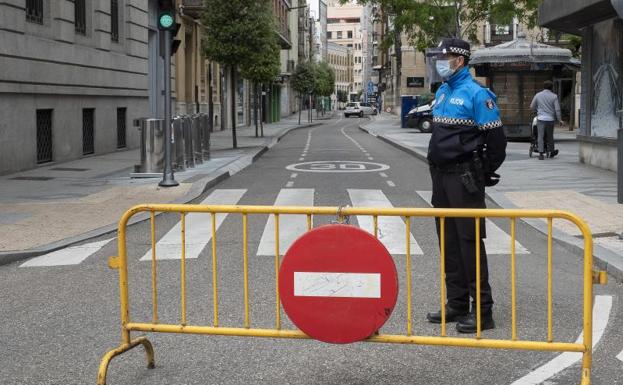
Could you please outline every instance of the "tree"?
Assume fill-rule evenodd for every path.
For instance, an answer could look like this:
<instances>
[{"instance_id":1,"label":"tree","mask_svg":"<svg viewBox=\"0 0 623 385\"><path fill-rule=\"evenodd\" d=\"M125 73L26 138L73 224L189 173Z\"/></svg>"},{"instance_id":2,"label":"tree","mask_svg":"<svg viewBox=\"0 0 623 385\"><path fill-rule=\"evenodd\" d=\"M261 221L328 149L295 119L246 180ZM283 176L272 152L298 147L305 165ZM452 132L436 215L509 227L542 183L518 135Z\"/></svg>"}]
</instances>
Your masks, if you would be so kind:
<instances>
[{"instance_id":1,"label":"tree","mask_svg":"<svg viewBox=\"0 0 623 385\"><path fill-rule=\"evenodd\" d=\"M514 18L532 28L537 25L537 13L539 0L456 0L451 2L438 0L427 0L419 2L414 2L413 6L403 15L402 20L411 41L419 51L424 52L426 48L434 47L443 37L456 37L478 43L478 26L487 21L493 24L510 24Z\"/></svg>"},{"instance_id":2,"label":"tree","mask_svg":"<svg viewBox=\"0 0 623 385\"><path fill-rule=\"evenodd\" d=\"M273 25L266 18L266 11L271 9L269 0L204 0L207 11L202 14L202 22L206 26L206 30L203 50L207 58L227 66L231 71L232 93L231 91L232 135L233 147L237 149L236 126L235 116L236 112L235 90L236 86L236 72L238 66L249 71L252 61L258 58L258 47L267 47L265 29Z\"/></svg>"},{"instance_id":3,"label":"tree","mask_svg":"<svg viewBox=\"0 0 623 385\"><path fill-rule=\"evenodd\" d=\"M316 97L316 109L318 114L318 97L326 97L330 96L333 92L335 88L335 73L328 63L323 61L314 65L315 80L315 85L313 93ZM322 112L324 113L324 108Z\"/></svg>"},{"instance_id":4,"label":"tree","mask_svg":"<svg viewBox=\"0 0 623 385\"><path fill-rule=\"evenodd\" d=\"M341 103L345 103L348 102L348 92L344 90L338 90L337 93L337 101Z\"/></svg>"},{"instance_id":5,"label":"tree","mask_svg":"<svg viewBox=\"0 0 623 385\"><path fill-rule=\"evenodd\" d=\"M299 62L296 67L290 81L292 88L298 93L300 98L299 119L299 123L300 125L301 113L303 105L303 100L304 96L312 93L315 87L315 77L316 79L313 63L309 62Z\"/></svg>"},{"instance_id":6,"label":"tree","mask_svg":"<svg viewBox=\"0 0 623 385\"><path fill-rule=\"evenodd\" d=\"M266 0L261 0L257 3L264 3L258 14L255 15L257 19L263 20L256 31L258 41L262 41L261 45L256 46L255 50L246 61L241 64L241 73L243 77L253 82L254 98L254 110L255 136L258 137L258 112L260 85L262 83L270 83L279 75L280 69L280 48L278 44L274 19L270 6L270 2ZM263 126L262 128L262 137L263 135Z\"/></svg>"},{"instance_id":7,"label":"tree","mask_svg":"<svg viewBox=\"0 0 623 385\"><path fill-rule=\"evenodd\" d=\"M508 24L516 17L520 22L525 23L531 28L537 25L537 11L540 0L453 0L357 0L358 4L375 6L388 29L378 47L382 50L386 50L393 45L395 49L395 56L397 72L396 76L395 99L399 100L402 58L402 34L406 33L410 44L423 53L427 48L436 47L442 37L456 37L465 39L475 43L479 42L477 33L479 24L486 21L492 21L499 24ZM350 2L349 0L339 0L343 4Z\"/></svg>"}]
</instances>

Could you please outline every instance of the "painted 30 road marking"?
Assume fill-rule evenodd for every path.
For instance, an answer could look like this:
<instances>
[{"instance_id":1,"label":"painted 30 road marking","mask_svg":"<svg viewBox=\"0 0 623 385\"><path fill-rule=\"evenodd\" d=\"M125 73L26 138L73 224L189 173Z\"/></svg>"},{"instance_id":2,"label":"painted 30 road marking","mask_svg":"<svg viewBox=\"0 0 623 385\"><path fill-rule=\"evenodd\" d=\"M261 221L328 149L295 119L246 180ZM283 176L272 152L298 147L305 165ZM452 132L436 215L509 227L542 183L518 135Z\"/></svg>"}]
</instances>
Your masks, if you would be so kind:
<instances>
[{"instance_id":1,"label":"painted 30 road marking","mask_svg":"<svg viewBox=\"0 0 623 385\"><path fill-rule=\"evenodd\" d=\"M371 162L355 161L315 161L311 162L306 162L287 165L286 169L291 171L323 173L351 173L372 172L376 172L388 170L391 166L384 164Z\"/></svg>"}]
</instances>

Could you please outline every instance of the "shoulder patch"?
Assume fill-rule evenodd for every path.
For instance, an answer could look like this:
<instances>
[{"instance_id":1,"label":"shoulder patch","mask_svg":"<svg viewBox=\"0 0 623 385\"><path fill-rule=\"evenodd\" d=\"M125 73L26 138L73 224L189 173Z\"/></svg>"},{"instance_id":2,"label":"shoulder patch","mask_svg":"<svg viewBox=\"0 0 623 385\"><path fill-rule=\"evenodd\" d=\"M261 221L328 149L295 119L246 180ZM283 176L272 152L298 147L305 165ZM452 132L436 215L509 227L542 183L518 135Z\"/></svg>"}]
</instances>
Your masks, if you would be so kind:
<instances>
[{"instance_id":1,"label":"shoulder patch","mask_svg":"<svg viewBox=\"0 0 623 385\"><path fill-rule=\"evenodd\" d=\"M439 101L435 104L439 105L444 101L445 97L445 93L441 93L440 97L439 95Z\"/></svg>"},{"instance_id":2,"label":"shoulder patch","mask_svg":"<svg viewBox=\"0 0 623 385\"><path fill-rule=\"evenodd\" d=\"M495 106L495 104L493 100L489 98L485 102L486 107L491 110L493 110Z\"/></svg>"}]
</instances>

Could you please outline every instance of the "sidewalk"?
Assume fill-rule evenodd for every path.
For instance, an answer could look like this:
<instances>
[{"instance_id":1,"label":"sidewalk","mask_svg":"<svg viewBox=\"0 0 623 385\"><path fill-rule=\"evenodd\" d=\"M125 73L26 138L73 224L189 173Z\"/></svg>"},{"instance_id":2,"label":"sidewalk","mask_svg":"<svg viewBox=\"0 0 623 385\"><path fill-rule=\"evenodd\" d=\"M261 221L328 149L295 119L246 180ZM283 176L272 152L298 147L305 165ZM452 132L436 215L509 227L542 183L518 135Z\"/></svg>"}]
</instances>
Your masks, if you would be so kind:
<instances>
[{"instance_id":1,"label":"sidewalk","mask_svg":"<svg viewBox=\"0 0 623 385\"><path fill-rule=\"evenodd\" d=\"M600 266L618 279L623 281L623 241L617 236L623 232L623 205L617 203L617 181L616 173L579 163L578 153L579 148L575 133L567 130L556 130L555 135L556 147L561 151L557 157L540 161L535 157L530 158L528 154L529 142L508 142L506 160L498 172L502 177L500 183L494 187L487 188L487 195L498 207L507 208L557 209L571 212L578 215L587 222L592 232L595 245L594 254ZM401 129L398 116L387 114L382 114L359 128L425 161L431 134L424 134L415 129ZM576 251L584 248L576 226L565 221L554 221L554 237ZM543 234L548 232L545 220L524 220Z\"/></svg>"},{"instance_id":2,"label":"sidewalk","mask_svg":"<svg viewBox=\"0 0 623 385\"><path fill-rule=\"evenodd\" d=\"M159 179L131 179L130 174L140 161L140 154L138 149L88 157L68 162L47 164L35 169L0 177L0 264L42 254L97 236L115 231L117 222L124 211L133 205L146 202L157 203L187 203L197 198L206 190L248 166L274 145L291 130L321 124L314 119L314 123L308 124L304 115L299 127L297 115L293 115L278 122L264 125L264 138L255 138L255 127L237 127L238 149L232 149L231 130L213 132L211 138L211 159L196 167L175 174L175 179L181 184L177 187L163 188L158 186Z\"/></svg>"}]
</instances>

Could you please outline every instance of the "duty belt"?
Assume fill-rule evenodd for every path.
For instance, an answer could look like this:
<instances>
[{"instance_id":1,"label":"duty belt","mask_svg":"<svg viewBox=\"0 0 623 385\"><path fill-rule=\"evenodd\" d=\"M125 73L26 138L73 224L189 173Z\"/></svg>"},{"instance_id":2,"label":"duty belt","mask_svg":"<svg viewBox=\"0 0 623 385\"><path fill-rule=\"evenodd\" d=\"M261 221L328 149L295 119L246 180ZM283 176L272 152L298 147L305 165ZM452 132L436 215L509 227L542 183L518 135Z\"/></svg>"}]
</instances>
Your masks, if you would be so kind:
<instances>
[{"instance_id":1,"label":"duty belt","mask_svg":"<svg viewBox=\"0 0 623 385\"><path fill-rule=\"evenodd\" d=\"M470 169L474 166L474 162L470 160L471 161L466 161L458 163L452 163L440 166L430 163L430 168L436 171L444 173L463 173L466 169Z\"/></svg>"}]
</instances>

